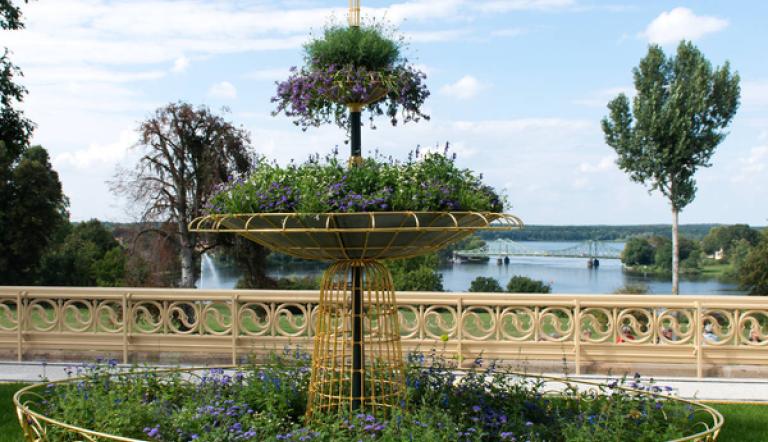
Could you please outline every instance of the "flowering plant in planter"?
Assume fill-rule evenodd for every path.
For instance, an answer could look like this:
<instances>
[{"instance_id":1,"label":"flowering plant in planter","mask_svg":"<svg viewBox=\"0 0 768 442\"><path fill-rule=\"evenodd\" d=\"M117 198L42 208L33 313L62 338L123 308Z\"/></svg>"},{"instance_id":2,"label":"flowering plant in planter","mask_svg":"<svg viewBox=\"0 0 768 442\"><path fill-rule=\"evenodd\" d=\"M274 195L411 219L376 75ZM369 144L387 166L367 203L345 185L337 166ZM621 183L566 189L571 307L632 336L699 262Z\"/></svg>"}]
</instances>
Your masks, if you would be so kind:
<instances>
[{"instance_id":1,"label":"flowering plant in planter","mask_svg":"<svg viewBox=\"0 0 768 442\"><path fill-rule=\"evenodd\" d=\"M447 146L444 152L412 153L406 161L397 161L391 158L384 159L379 155L365 159L356 167L350 168L334 154L321 159L315 155L302 164L290 163L286 168L260 158L252 175L246 178L233 179L219 188L219 192L211 199L209 210L214 213L329 213L401 211L455 211L502 212L503 200L493 189L482 182L482 177L467 169L460 169L455 163L455 156L449 155Z\"/></svg>"},{"instance_id":2,"label":"flowering plant in planter","mask_svg":"<svg viewBox=\"0 0 768 442\"><path fill-rule=\"evenodd\" d=\"M289 79L277 83L277 93L271 100L278 104L273 114L283 113L304 129L326 123L335 123L342 127L349 127L347 105L354 104L366 107L372 117L386 114L393 125L397 123L399 114L403 122L416 121L422 118L429 119L420 109L429 94L424 82L426 75L409 64L401 54L403 42L387 35L387 31L379 24L356 27L333 26L326 29L322 38L315 39L304 46L306 65L300 68L292 67Z\"/></svg>"}]
</instances>

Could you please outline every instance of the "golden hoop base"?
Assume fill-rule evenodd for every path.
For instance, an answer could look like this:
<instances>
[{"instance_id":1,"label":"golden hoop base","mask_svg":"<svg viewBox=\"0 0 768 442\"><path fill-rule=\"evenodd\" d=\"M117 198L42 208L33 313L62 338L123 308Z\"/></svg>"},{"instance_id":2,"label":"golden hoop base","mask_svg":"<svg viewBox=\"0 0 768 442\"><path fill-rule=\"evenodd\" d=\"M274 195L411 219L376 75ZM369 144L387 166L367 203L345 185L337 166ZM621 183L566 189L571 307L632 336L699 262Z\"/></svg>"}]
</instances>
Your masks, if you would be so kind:
<instances>
[{"instance_id":1,"label":"golden hoop base","mask_svg":"<svg viewBox=\"0 0 768 442\"><path fill-rule=\"evenodd\" d=\"M404 365L400 340L398 313L394 288L390 271L381 263L374 260L345 260L332 264L323 275L314 344L307 414L309 418L315 413L342 412L364 412L379 415L385 414L393 407L399 407L405 394ZM362 296L361 313L362 329L360 369L355 369L353 356L355 344L353 325L356 317L354 313L353 294L357 289ZM361 377L362 389L356 393L354 386L355 372Z\"/></svg>"}]
</instances>

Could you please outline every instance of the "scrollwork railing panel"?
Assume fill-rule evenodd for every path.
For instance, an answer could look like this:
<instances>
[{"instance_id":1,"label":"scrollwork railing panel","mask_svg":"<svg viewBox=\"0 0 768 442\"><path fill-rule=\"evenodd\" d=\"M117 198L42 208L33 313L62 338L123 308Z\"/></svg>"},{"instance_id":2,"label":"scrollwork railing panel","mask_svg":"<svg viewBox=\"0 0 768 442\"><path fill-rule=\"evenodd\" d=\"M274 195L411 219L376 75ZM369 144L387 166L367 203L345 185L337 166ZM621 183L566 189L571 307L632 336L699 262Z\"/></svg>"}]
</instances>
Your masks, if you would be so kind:
<instances>
[{"instance_id":1,"label":"scrollwork railing panel","mask_svg":"<svg viewBox=\"0 0 768 442\"><path fill-rule=\"evenodd\" d=\"M548 358L581 356L581 363L607 361L645 362L655 352L675 363L708 364L765 364L768 345L768 300L754 297L697 296L549 295L451 293L399 293L397 315L402 339L407 348L429 349L437 347L468 360L487 344L490 352L517 358ZM163 290L90 288L0 287L0 350L17 352L22 359L27 351L71 348L81 335L89 347L104 344L104 351L122 347L124 360L134 352L193 352L198 344L206 354L232 354L233 358L253 351L270 351L288 344L311 348L311 338L316 332L318 316L318 294L313 292L257 291L214 292L171 289ZM375 334L379 325L373 316L364 320L367 332ZM340 334L348 324L334 325Z\"/></svg>"}]
</instances>

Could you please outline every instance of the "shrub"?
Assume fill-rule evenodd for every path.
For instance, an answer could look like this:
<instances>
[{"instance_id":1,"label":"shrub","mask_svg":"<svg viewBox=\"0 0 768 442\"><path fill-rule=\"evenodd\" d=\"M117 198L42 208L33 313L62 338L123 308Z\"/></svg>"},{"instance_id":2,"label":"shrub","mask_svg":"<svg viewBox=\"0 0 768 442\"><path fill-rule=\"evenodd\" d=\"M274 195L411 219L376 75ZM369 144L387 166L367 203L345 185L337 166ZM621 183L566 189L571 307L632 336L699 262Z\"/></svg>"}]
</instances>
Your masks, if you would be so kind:
<instances>
[{"instance_id":1,"label":"shrub","mask_svg":"<svg viewBox=\"0 0 768 442\"><path fill-rule=\"evenodd\" d=\"M374 26L351 27L345 26L331 26L325 29L322 38L315 38L304 46L306 60L307 64L319 69L326 68L332 65L341 66L350 64L356 67L364 67L370 70L379 70L392 67L399 60L402 43L387 35L383 27L374 25Z\"/></svg>"},{"instance_id":2,"label":"shrub","mask_svg":"<svg viewBox=\"0 0 768 442\"><path fill-rule=\"evenodd\" d=\"M642 265L652 265L654 262L654 248L650 243L647 238L641 237L632 237L627 242L621 255L621 259L622 263L629 266Z\"/></svg>"},{"instance_id":3,"label":"shrub","mask_svg":"<svg viewBox=\"0 0 768 442\"><path fill-rule=\"evenodd\" d=\"M474 279L471 283L469 290L471 292L484 292L488 293L495 292L503 292L503 290L499 283L495 278L489 277L483 277L481 276Z\"/></svg>"},{"instance_id":4,"label":"shrub","mask_svg":"<svg viewBox=\"0 0 768 442\"><path fill-rule=\"evenodd\" d=\"M614 291L614 294L646 294L650 293L650 289L647 285L640 283L628 283Z\"/></svg>"},{"instance_id":5,"label":"shrub","mask_svg":"<svg viewBox=\"0 0 768 442\"><path fill-rule=\"evenodd\" d=\"M516 293L551 293L551 285L547 284L540 280L535 280L525 276L518 275L511 278L507 285L507 292Z\"/></svg>"}]
</instances>

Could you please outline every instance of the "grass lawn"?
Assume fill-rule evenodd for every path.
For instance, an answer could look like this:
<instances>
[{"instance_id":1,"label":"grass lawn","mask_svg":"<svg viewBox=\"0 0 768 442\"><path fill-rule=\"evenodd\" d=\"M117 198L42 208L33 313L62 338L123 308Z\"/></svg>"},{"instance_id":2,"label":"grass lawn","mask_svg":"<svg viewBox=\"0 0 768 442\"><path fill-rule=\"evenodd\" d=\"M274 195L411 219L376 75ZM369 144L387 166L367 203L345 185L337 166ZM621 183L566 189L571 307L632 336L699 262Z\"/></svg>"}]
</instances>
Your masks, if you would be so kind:
<instances>
[{"instance_id":1,"label":"grass lawn","mask_svg":"<svg viewBox=\"0 0 768 442\"><path fill-rule=\"evenodd\" d=\"M749 442L768 441L768 405L715 404L714 406L725 416L725 425L718 440L720 442ZM23 442L12 402L12 396L23 384L7 384L0 384L0 442Z\"/></svg>"}]
</instances>

